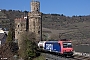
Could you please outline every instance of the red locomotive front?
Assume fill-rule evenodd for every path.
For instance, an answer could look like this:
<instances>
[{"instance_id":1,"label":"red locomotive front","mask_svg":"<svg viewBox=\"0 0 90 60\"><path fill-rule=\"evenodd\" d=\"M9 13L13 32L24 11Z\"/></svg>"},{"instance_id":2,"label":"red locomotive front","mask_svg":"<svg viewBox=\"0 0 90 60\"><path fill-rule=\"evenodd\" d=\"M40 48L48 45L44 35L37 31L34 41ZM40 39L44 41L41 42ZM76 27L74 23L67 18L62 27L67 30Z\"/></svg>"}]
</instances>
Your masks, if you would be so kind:
<instances>
[{"instance_id":1,"label":"red locomotive front","mask_svg":"<svg viewBox=\"0 0 90 60\"><path fill-rule=\"evenodd\" d=\"M71 56L73 55L73 51L72 42L69 40L63 40L59 41L59 42L61 46L61 54Z\"/></svg>"}]
</instances>

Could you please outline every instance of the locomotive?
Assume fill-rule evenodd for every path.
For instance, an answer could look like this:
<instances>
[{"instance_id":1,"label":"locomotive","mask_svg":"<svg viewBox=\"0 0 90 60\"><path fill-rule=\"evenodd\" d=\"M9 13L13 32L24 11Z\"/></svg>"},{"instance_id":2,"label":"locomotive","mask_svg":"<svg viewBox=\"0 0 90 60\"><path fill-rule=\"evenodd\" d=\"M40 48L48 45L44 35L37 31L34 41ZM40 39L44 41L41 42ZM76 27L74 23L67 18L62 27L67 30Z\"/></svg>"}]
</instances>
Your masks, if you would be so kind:
<instances>
[{"instance_id":1,"label":"locomotive","mask_svg":"<svg viewBox=\"0 0 90 60\"><path fill-rule=\"evenodd\" d=\"M44 50L42 51L47 51L60 54L60 55L65 56L72 56L73 54L73 49L71 40L61 39L62 40L53 41L55 40L49 41L40 41L38 44L39 49Z\"/></svg>"}]
</instances>

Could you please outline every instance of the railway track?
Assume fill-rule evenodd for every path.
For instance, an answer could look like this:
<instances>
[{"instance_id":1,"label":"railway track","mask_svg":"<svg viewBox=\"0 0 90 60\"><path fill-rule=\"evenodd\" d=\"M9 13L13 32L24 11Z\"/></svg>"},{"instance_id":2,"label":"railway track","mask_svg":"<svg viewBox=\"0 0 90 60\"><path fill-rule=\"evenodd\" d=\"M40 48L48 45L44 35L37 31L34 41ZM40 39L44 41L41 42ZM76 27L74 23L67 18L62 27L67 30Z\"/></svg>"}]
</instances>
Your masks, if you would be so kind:
<instances>
[{"instance_id":1,"label":"railway track","mask_svg":"<svg viewBox=\"0 0 90 60\"><path fill-rule=\"evenodd\" d=\"M45 52L41 54L44 56L45 56L46 60L90 60L90 57L83 56L75 55L72 57L63 57L56 54L46 53Z\"/></svg>"},{"instance_id":2,"label":"railway track","mask_svg":"<svg viewBox=\"0 0 90 60\"><path fill-rule=\"evenodd\" d=\"M68 59L71 60L90 60L90 57L81 56L77 55L74 55L74 57Z\"/></svg>"}]
</instances>

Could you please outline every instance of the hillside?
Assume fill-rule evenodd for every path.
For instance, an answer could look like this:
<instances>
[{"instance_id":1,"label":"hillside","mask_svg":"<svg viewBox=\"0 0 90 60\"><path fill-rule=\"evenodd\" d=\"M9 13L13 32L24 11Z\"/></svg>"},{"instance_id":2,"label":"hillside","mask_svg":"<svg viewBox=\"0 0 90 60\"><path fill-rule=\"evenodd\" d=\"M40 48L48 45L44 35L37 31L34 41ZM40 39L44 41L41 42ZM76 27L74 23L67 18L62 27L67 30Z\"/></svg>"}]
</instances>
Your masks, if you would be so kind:
<instances>
[{"instance_id":1,"label":"hillside","mask_svg":"<svg viewBox=\"0 0 90 60\"><path fill-rule=\"evenodd\" d=\"M79 43L90 43L89 38L90 40L90 16L89 15L87 16L78 16L68 17L63 15L55 14L44 14L43 17L43 27L45 28L49 28L46 30L50 29L52 32L51 36L52 34L53 36L52 37L55 39L63 39L61 38L71 39L76 42Z\"/></svg>"},{"instance_id":2,"label":"hillside","mask_svg":"<svg viewBox=\"0 0 90 60\"><path fill-rule=\"evenodd\" d=\"M90 15L84 16L71 16L73 17L66 16L62 14L44 14L43 12L42 18L43 30L52 32L50 33L47 32L48 35L46 35L50 37L48 38L55 39L63 39L61 38L72 39L74 41L81 43L90 43L89 38L90 40ZM18 10L7 10L9 11L5 10L2 10L2 12L6 15L9 20L10 18L10 23L12 23L11 26L14 22L14 19L18 17L22 17L20 16L24 15L24 13L27 15L28 11L24 11L24 12Z\"/></svg>"},{"instance_id":3,"label":"hillside","mask_svg":"<svg viewBox=\"0 0 90 60\"><path fill-rule=\"evenodd\" d=\"M6 28L10 27L10 19L7 18L6 14L5 14L0 11L0 28L3 28L1 27Z\"/></svg>"},{"instance_id":4,"label":"hillside","mask_svg":"<svg viewBox=\"0 0 90 60\"><path fill-rule=\"evenodd\" d=\"M5 22L4 23L6 23L4 25L8 27L6 28L14 28L14 19L16 18L20 18L22 16L26 16L28 12L26 11L22 11L24 12L17 10L6 10L4 9L0 11L0 18L1 16L0 21L3 21L7 21ZM3 23L3 22L1 22L1 27L3 27Z\"/></svg>"}]
</instances>

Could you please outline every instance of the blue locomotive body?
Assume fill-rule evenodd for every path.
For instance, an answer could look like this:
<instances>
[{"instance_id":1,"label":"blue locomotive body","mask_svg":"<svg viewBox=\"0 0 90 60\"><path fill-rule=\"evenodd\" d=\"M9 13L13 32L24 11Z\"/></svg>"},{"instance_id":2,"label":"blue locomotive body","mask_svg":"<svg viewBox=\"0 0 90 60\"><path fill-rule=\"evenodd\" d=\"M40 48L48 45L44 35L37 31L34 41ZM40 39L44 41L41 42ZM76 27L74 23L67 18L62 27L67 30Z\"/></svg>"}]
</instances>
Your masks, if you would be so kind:
<instances>
[{"instance_id":1,"label":"blue locomotive body","mask_svg":"<svg viewBox=\"0 0 90 60\"><path fill-rule=\"evenodd\" d=\"M57 42L59 41L49 41L48 43L48 40L45 44L44 50L46 50L52 52L61 52L61 47L59 43Z\"/></svg>"}]
</instances>

